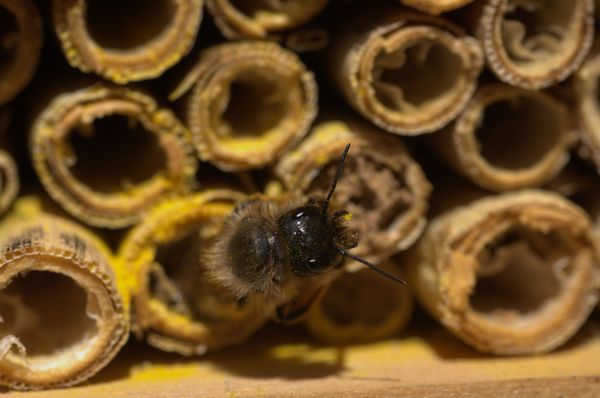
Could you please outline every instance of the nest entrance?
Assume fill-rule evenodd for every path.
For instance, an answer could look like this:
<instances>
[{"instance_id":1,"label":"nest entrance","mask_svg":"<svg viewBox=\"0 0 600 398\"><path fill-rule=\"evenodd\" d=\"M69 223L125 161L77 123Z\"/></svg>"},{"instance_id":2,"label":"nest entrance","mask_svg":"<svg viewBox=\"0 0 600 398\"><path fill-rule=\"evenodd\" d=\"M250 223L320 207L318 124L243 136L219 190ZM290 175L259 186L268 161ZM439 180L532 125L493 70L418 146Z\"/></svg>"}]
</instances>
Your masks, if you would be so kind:
<instances>
[{"instance_id":1,"label":"nest entrance","mask_svg":"<svg viewBox=\"0 0 600 398\"><path fill-rule=\"evenodd\" d=\"M378 55L373 72L373 78L376 97L386 107L398 112L404 112L413 110L419 107L424 107L448 95L456 86L460 79L463 66L460 57L445 46L434 40L423 39L414 42L408 46L389 53L382 53Z\"/></svg>"},{"instance_id":2,"label":"nest entrance","mask_svg":"<svg viewBox=\"0 0 600 398\"><path fill-rule=\"evenodd\" d=\"M89 34L100 46L109 49L126 50L142 46L159 36L172 22L176 11L176 1L170 0L155 0L151 1L141 0L86 0L86 23Z\"/></svg>"},{"instance_id":3,"label":"nest entrance","mask_svg":"<svg viewBox=\"0 0 600 398\"><path fill-rule=\"evenodd\" d=\"M165 154L155 133L148 131L143 123L131 116L114 114L94 119L91 124L80 124L71 131L68 137L71 152L69 161L74 177L94 190L105 193L121 192L131 186L145 182L166 169L166 161Z\"/></svg>"},{"instance_id":4,"label":"nest entrance","mask_svg":"<svg viewBox=\"0 0 600 398\"><path fill-rule=\"evenodd\" d=\"M412 207L414 196L403 175L368 153L360 153L356 155L349 154L344 167L344 175L338 184L333 199L337 208L347 210L352 214L352 218L348 223L349 229L353 232L358 232L360 237L359 248L361 252L375 253L378 248L386 243L380 235L386 233ZM314 180L309 188L308 192L324 195L328 192L337 169L338 161L334 160L328 163Z\"/></svg>"},{"instance_id":5,"label":"nest entrance","mask_svg":"<svg viewBox=\"0 0 600 398\"><path fill-rule=\"evenodd\" d=\"M498 101L486 106L475 133L480 145L480 151L483 158L492 165L503 169L516 170L530 168L542 161L547 154L561 142L564 132L564 121L556 108L536 98L521 96Z\"/></svg>"},{"instance_id":6,"label":"nest entrance","mask_svg":"<svg viewBox=\"0 0 600 398\"><path fill-rule=\"evenodd\" d=\"M502 24L502 34L507 52L513 62L520 63L542 62L548 58L560 55L562 46L570 29L575 11L578 6L578 1L550 0L508 0L507 11Z\"/></svg>"},{"instance_id":7,"label":"nest entrance","mask_svg":"<svg viewBox=\"0 0 600 398\"><path fill-rule=\"evenodd\" d=\"M359 323L370 326L377 326L386 322L398 306L397 302L398 298L393 289L400 288L394 283L376 274L370 275L372 271L366 270L354 273L347 273L334 281L323 298L321 305L327 317L340 326L348 326Z\"/></svg>"},{"instance_id":8,"label":"nest entrance","mask_svg":"<svg viewBox=\"0 0 600 398\"><path fill-rule=\"evenodd\" d=\"M277 127L286 118L289 105L288 95L293 95L290 90L287 77L279 75L275 70L264 71L256 67L239 72L230 83L228 92L224 101L224 110L221 115L220 127L217 131L223 136L248 137L258 137Z\"/></svg>"},{"instance_id":9,"label":"nest entrance","mask_svg":"<svg viewBox=\"0 0 600 398\"><path fill-rule=\"evenodd\" d=\"M470 298L470 304L475 311L503 320L517 319L518 316L530 315L540 311L554 299L560 296L563 285L570 275L578 250L565 231L557 230L544 233L521 226L515 226L486 247L479 257L479 267L475 289Z\"/></svg>"},{"instance_id":10,"label":"nest entrance","mask_svg":"<svg viewBox=\"0 0 600 398\"><path fill-rule=\"evenodd\" d=\"M86 294L83 288L72 279L64 275L52 272L42 271L34 271L18 276L9 283L0 293L0 314L3 318L4 322L0 324L2 335L15 335L27 349L27 357L34 360L36 356L42 357L58 353L76 345L84 340L93 336L98 332L97 322L94 318L99 315L99 305L93 296Z\"/></svg>"}]
</instances>

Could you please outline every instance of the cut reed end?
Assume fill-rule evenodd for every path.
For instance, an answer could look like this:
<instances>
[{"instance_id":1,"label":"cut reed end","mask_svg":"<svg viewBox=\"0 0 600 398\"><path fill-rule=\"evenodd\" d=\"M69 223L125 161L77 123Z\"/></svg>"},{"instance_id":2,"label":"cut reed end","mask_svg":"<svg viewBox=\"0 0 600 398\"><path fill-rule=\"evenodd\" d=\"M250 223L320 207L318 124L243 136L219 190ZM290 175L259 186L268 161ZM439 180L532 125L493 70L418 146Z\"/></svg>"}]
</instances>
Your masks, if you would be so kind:
<instances>
[{"instance_id":1,"label":"cut reed end","mask_svg":"<svg viewBox=\"0 0 600 398\"><path fill-rule=\"evenodd\" d=\"M58 0L53 2L53 17L54 27L64 53L71 65L85 72L93 72L119 84L158 77L167 69L179 61L193 47L202 17L203 0L159 0L150 2L139 0L125 2L114 0Z\"/></svg>"},{"instance_id":2,"label":"cut reed end","mask_svg":"<svg viewBox=\"0 0 600 398\"><path fill-rule=\"evenodd\" d=\"M512 85L530 89L540 89L564 80L581 65L592 44L594 28L594 0L578 0L570 1L554 0L541 2L536 0L519 1L515 0L489 0L485 5L479 18L477 32L482 44L489 66L499 79Z\"/></svg>"},{"instance_id":3,"label":"cut reed end","mask_svg":"<svg viewBox=\"0 0 600 398\"><path fill-rule=\"evenodd\" d=\"M38 64L43 38L42 20L35 3L30 0L0 0L0 105L8 102L24 88L33 76Z\"/></svg>"},{"instance_id":4,"label":"cut reed end","mask_svg":"<svg viewBox=\"0 0 600 398\"><path fill-rule=\"evenodd\" d=\"M363 268L355 272L346 272L332 282L323 296L311 309L304 323L305 327L314 337L323 342L331 344L353 344L381 340L395 336L404 328L411 318L414 302L412 293L409 289L381 276L368 269ZM396 275L401 275L400 269L392 263L388 262L380 266L385 270Z\"/></svg>"},{"instance_id":5,"label":"cut reed end","mask_svg":"<svg viewBox=\"0 0 600 398\"><path fill-rule=\"evenodd\" d=\"M574 85L576 100L576 110L578 129L583 147L581 153L595 164L596 168L600 171L600 112L599 108L600 98L600 89L598 84L600 77L600 56L596 48L593 56L588 59L579 71L575 74Z\"/></svg>"},{"instance_id":6,"label":"cut reed end","mask_svg":"<svg viewBox=\"0 0 600 398\"><path fill-rule=\"evenodd\" d=\"M106 365L116 354L127 339L129 332L128 303L111 267L108 251L99 240L80 227L64 220L52 217L37 217L29 222L5 222L2 240L2 257L0 261L0 315L2 319L3 336L0 340L0 383L15 389L29 390L70 386L87 380Z\"/></svg>"},{"instance_id":7,"label":"cut reed end","mask_svg":"<svg viewBox=\"0 0 600 398\"><path fill-rule=\"evenodd\" d=\"M571 146L575 143L576 139L567 105L544 92L530 91L504 85L481 86L476 94L456 121L439 134L431 137L430 141L435 149L458 171L480 186L495 191L502 191L543 185L558 175L569 159Z\"/></svg>"},{"instance_id":8,"label":"cut reed end","mask_svg":"<svg viewBox=\"0 0 600 398\"><path fill-rule=\"evenodd\" d=\"M483 64L483 54L476 40L466 35L460 28L441 18L403 11L391 13L366 32L355 33L343 31L333 42L329 61L331 74L349 102L368 119L389 132L405 135L415 135L432 132L446 125L460 113L474 92Z\"/></svg>"},{"instance_id":9,"label":"cut reed end","mask_svg":"<svg viewBox=\"0 0 600 398\"><path fill-rule=\"evenodd\" d=\"M333 121L319 124L305 141L295 150L285 155L275 168L276 172L289 190L299 192L305 195L325 195L328 191L336 171L339 159L346 144L352 143L344 168L345 172L338 184L332 200L336 208L348 210L351 215L348 225L351 231L359 233L360 242L354 253L373 261L381 261L397 251L405 249L414 243L423 231L431 187L419 165L413 160L398 137L390 137L366 124L340 121Z\"/></svg>"},{"instance_id":10,"label":"cut reed end","mask_svg":"<svg viewBox=\"0 0 600 398\"><path fill-rule=\"evenodd\" d=\"M5 213L9 208L17 197L20 185L17 167L12 157L7 152L0 150L0 214Z\"/></svg>"},{"instance_id":11,"label":"cut reed end","mask_svg":"<svg viewBox=\"0 0 600 398\"><path fill-rule=\"evenodd\" d=\"M191 188L197 165L189 133L170 111L158 107L153 99L142 93L119 87L97 85L78 91L64 94L57 97L47 106L36 120L30 141L30 148L36 172L49 194L63 207L73 215L90 224L110 228L124 227L139 221L145 212L165 197L187 193Z\"/></svg>"},{"instance_id":12,"label":"cut reed end","mask_svg":"<svg viewBox=\"0 0 600 398\"><path fill-rule=\"evenodd\" d=\"M199 355L211 350L241 343L267 320L268 305L259 305L250 299L243 303L238 302L237 298L207 277L203 254L222 227L223 221L233 209L233 204L244 196L232 191L207 191L200 194L164 203L151 212L145 220L131 231L120 248L119 257L134 277L132 288L135 319L134 330L150 344L164 351L171 351L186 355Z\"/></svg>"},{"instance_id":13,"label":"cut reed end","mask_svg":"<svg viewBox=\"0 0 600 398\"><path fill-rule=\"evenodd\" d=\"M502 355L517 355L543 353L557 348L577 332L595 306L598 298L599 270L599 256L598 245L592 233L590 220L581 209L558 195L540 191L523 191L479 200L466 207L454 210L433 221L419 247L420 260L413 264L414 283L420 299L429 311L449 329L467 343L481 351Z\"/></svg>"},{"instance_id":14,"label":"cut reed end","mask_svg":"<svg viewBox=\"0 0 600 398\"><path fill-rule=\"evenodd\" d=\"M186 105L188 125L192 133L200 158L214 164L225 171L237 171L263 167L273 161L302 138L306 133L317 112L317 88L312 73L308 72L297 56L273 43L263 42L242 42L225 44L210 48L203 54L199 63L181 85L174 96L178 96L192 89Z\"/></svg>"}]
</instances>

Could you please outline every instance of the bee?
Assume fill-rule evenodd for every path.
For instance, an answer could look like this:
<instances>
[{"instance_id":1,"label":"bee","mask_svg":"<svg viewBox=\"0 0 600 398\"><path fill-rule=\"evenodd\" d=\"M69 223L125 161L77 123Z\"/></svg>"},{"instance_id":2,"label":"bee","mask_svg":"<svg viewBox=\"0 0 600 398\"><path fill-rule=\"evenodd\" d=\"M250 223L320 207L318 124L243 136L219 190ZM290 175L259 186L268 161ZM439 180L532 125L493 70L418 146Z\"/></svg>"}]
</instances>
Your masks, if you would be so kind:
<instances>
[{"instance_id":1,"label":"bee","mask_svg":"<svg viewBox=\"0 0 600 398\"><path fill-rule=\"evenodd\" d=\"M239 204L226 221L221 234L207 252L205 262L209 277L232 293L240 305L244 305L246 298L260 296L265 303L276 305L276 319L285 322L292 322L300 319L323 292L328 283L338 275L346 257L357 261L386 277L405 285L404 281L369 262L352 254L350 250L358 245L358 234L349 232L345 221L349 213L344 210L332 211L329 206L337 184L341 176L350 146L348 143L342 154L327 197L323 198L310 198L286 197L280 200L255 197Z\"/></svg>"}]
</instances>

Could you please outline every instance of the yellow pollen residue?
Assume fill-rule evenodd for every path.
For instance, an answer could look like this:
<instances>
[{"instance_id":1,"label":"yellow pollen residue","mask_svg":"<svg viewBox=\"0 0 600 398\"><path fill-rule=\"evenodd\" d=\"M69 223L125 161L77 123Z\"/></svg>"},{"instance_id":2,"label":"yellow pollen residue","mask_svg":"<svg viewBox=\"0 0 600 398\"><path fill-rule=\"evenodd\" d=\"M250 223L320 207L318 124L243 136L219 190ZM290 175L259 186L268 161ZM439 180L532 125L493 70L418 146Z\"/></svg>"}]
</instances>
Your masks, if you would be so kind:
<instances>
[{"instance_id":1,"label":"yellow pollen residue","mask_svg":"<svg viewBox=\"0 0 600 398\"><path fill-rule=\"evenodd\" d=\"M170 365L158 365L146 363L135 367L131 370L129 379L135 381L174 380L172 379L191 377L198 377L202 369L197 363Z\"/></svg>"},{"instance_id":2,"label":"yellow pollen residue","mask_svg":"<svg viewBox=\"0 0 600 398\"><path fill-rule=\"evenodd\" d=\"M345 221L349 221L353 219L353 215L352 213L348 213L344 215L343 218Z\"/></svg>"}]
</instances>

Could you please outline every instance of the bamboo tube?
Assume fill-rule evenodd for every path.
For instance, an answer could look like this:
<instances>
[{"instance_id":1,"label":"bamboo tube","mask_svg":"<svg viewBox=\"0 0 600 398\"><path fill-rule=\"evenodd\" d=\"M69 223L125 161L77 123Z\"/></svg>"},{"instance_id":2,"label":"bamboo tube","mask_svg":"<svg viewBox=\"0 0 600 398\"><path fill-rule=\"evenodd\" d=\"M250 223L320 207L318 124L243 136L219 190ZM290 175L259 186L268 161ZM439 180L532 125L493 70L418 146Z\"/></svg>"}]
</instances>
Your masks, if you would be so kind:
<instances>
[{"instance_id":1,"label":"bamboo tube","mask_svg":"<svg viewBox=\"0 0 600 398\"><path fill-rule=\"evenodd\" d=\"M291 29L306 23L312 19L325 8L330 0L293 0L289 1L275 0L207 0L207 8L212 15L217 26L223 35L230 39L244 38L249 39L263 39L278 32Z\"/></svg>"},{"instance_id":2,"label":"bamboo tube","mask_svg":"<svg viewBox=\"0 0 600 398\"><path fill-rule=\"evenodd\" d=\"M317 111L317 88L312 73L308 72L297 56L274 43L266 42L242 42L218 45L205 51L197 65L174 92L170 99L176 99L191 89L191 93L186 103L187 123L192 133L198 154L202 160L211 162L223 170L236 171L262 167L271 162L303 137L307 131Z\"/></svg>"},{"instance_id":3,"label":"bamboo tube","mask_svg":"<svg viewBox=\"0 0 600 398\"><path fill-rule=\"evenodd\" d=\"M214 190L163 203L153 210L144 221L132 230L124 240L119 251L119 259L134 275L132 288L133 296L134 330L139 337L143 336L149 344L165 351L172 351L185 355L200 355L210 350L241 343L268 320L268 313L275 308L267 304L261 305L250 298L243 303L207 276L205 266L201 258L205 249L219 232L224 219L233 209L233 202L239 200L244 196L232 191Z\"/></svg>"},{"instance_id":4,"label":"bamboo tube","mask_svg":"<svg viewBox=\"0 0 600 398\"><path fill-rule=\"evenodd\" d=\"M153 99L139 92L124 88L104 85L96 85L77 91L65 93L56 97L37 118L32 129L30 148L35 168L40 180L52 198L71 214L92 225L113 228L128 226L140 220L147 210L165 197L188 193L191 189L197 165L188 132L169 110L159 108Z\"/></svg>"},{"instance_id":5,"label":"bamboo tube","mask_svg":"<svg viewBox=\"0 0 600 398\"><path fill-rule=\"evenodd\" d=\"M30 0L0 0L0 105L8 102L27 85L36 70L39 59L41 46L43 41L42 22L36 4Z\"/></svg>"},{"instance_id":6,"label":"bamboo tube","mask_svg":"<svg viewBox=\"0 0 600 398\"><path fill-rule=\"evenodd\" d=\"M367 269L363 269L356 272L347 272L337 279L333 281L321 299L313 306L304 322L306 329L316 338L325 343L346 345L381 340L397 335L404 328L411 318L414 304L412 292L408 289ZM393 262L387 262L380 267L396 275L400 274L398 268Z\"/></svg>"},{"instance_id":7,"label":"bamboo tube","mask_svg":"<svg viewBox=\"0 0 600 398\"><path fill-rule=\"evenodd\" d=\"M345 28L333 36L329 50L325 53L329 73L339 89L350 104L372 122L390 132L405 135L415 135L434 131L444 126L460 113L475 90L478 77L483 67L483 54L476 40L468 36L457 26L444 19L396 8L385 8L356 11L344 23Z\"/></svg>"},{"instance_id":8,"label":"bamboo tube","mask_svg":"<svg viewBox=\"0 0 600 398\"><path fill-rule=\"evenodd\" d=\"M427 13L436 15L456 9L464 6L474 1L472 0L399 0L404 4L415 8Z\"/></svg>"},{"instance_id":9,"label":"bamboo tube","mask_svg":"<svg viewBox=\"0 0 600 398\"><path fill-rule=\"evenodd\" d=\"M85 381L109 363L127 339L129 326L128 295L117 269L112 268L112 258L107 247L95 236L83 228L65 219L39 212L39 203L30 197L20 200L15 215L2 223L0 271L0 309L2 337L0 341L0 383L14 389L40 389L69 386Z\"/></svg>"},{"instance_id":10,"label":"bamboo tube","mask_svg":"<svg viewBox=\"0 0 600 398\"><path fill-rule=\"evenodd\" d=\"M538 89L547 87L565 79L580 67L591 46L594 32L594 0L575 0L571 1L553 0L549 1L527 0L488 0L483 7L477 23L477 35L482 44L489 67L499 79L509 84L529 89Z\"/></svg>"},{"instance_id":11,"label":"bamboo tube","mask_svg":"<svg viewBox=\"0 0 600 398\"><path fill-rule=\"evenodd\" d=\"M464 341L480 351L504 355L532 354L547 352L561 345L576 332L596 305L600 283L598 242L593 237L590 219L580 208L562 197L550 192L527 190L478 200L465 207L454 209L433 220L415 252L416 257L412 268L413 284L420 300L431 313L450 330Z\"/></svg>"},{"instance_id":12,"label":"bamboo tube","mask_svg":"<svg viewBox=\"0 0 600 398\"><path fill-rule=\"evenodd\" d=\"M426 224L426 215L431 187L419 165L412 159L399 138L386 135L370 125L354 121L340 121L333 119L316 126L309 137L295 150L285 155L277 165L275 171L288 190L302 193L306 195L326 194L333 178L339 157L347 143L353 144L346 161L344 178L339 181L333 200L337 207L348 210L352 216L348 223L350 231L359 232L360 244L353 252L357 255L377 262L385 259L395 252L408 248L420 235Z\"/></svg>"},{"instance_id":13,"label":"bamboo tube","mask_svg":"<svg viewBox=\"0 0 600 398\"><path fill-rule=\"evenodd\" d=\"M166 70L178 62L193 47L202 17L203 0L188 0L126 1L53 0L53 21L55 30L65 55L70 64L84 72L92 72L119 84L158 77Z\"/></svg>"},{"instance_id":14,"label":"bamboo tube","mask_svg":"<svg viewBox=\"0 0 600 398\"><path fill-rule=\"evenodd\" d=\"M429 141L441 156L456 170L480 186L495 191L501 191L542 185L556 176L568 162L570 156L569 151L576 140L575 130L571 125L570 111L566 105L544 92L526 90L501 84L493 84L480 87L476 94L456 121L437 134L430 137Z\"/></svg>"}]
</instances>

